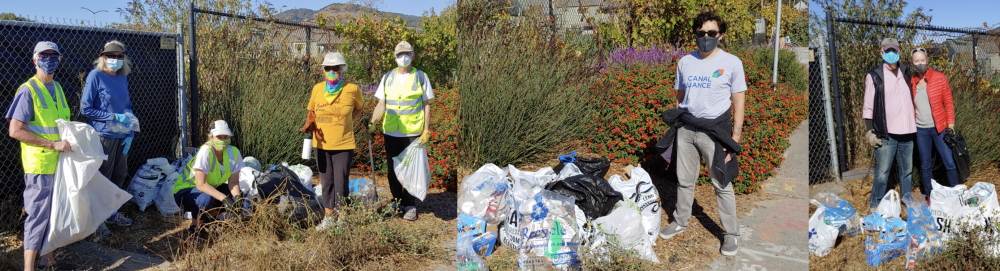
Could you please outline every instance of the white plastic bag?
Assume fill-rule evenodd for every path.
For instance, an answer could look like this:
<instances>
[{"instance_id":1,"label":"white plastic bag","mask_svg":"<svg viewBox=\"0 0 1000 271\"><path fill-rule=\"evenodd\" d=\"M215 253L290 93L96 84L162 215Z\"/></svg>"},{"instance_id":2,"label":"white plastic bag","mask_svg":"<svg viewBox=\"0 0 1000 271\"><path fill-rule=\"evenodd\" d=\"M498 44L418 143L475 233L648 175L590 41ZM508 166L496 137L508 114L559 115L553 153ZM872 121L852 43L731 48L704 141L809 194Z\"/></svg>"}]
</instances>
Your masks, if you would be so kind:
<instances>
[{"instance_id":1,"label":"white plastic bag","mask_svg":"<svg viewBox=\"0 0 1000 271\"><path fill-rule=\"evenodd\" d=\"M160 180L162 180L164 176L157 170L153 170L151 166L147 164L140 168L131 181L127 190L132 196L131 201L137 204L142 212L149 206L151 205L158 195L161 185Z\"/></svg>"},{"instance_id":2,"label":"white plastic bag","mask_svg":"<svg viewBox=\"0 0 1000 271\"><path fill-rule=\"evenodd\" d=\"M99 168L106 158L98 135L92 127L84 123L67 121L59 119L57 123L61 140L68 142L74 151L60 153L53 186L49 225L41 251L43 255L51 252L58 248L83 239L95 232L99 225L120 208L131 196L98 172Z\"/></svg>"},{"instance_id":3,"label":"white plastic bag","mask_svg":"<svg viewBox=\"0 0 1000 271\"><path fill-rule=\"evenodd\" d=\"M114 119L106 122L109 130L115 133L121 133L119 134L129 133L133 131L138 132L140 131L139 120L130 112L126 112L125 114L129 119L127 124L123 124Z\"/></svg>"},{"instance_id":4,"label":"white plastic bag","mask_svg":"<svg viewBox=\"0 0 1000 271\"><path fill-rule=\"evenodd\" d=\"M877 208L877 212L883 217L888 218L893 217L900 218L901 208L899 193L894 190L890 189L883 197Z\"/></svg>"},{"instance_id":5,"label":"white plastic bag","mask_svg":"<svg viewBox=\"0 0 1000 271\"><path fill-rule=\"evenodd\" d=\"M239 184L241 192L244 196L249 197L253 197L257 195L257 190L254 183L258 176L260 176L260 172L253 168L249 167L243 167L239 173ZM316 191L317 195L321 191Z\"/></svg>"},{"instance_id":6,"label":"white plastic bag","mask_svg":"<svg viewBox=\"0 0 1000 271\"><path fill-rule=\"evenodd\" d=\"M610 185L623 195L625 201L633 202L639 209L642 219L642 224L646 233L649 237L651 243L655 246L659 233L661 222L661 210L658 191L652 183L650 175L640 166L635 166L631 172L631 180L625 181L616 175L612 176L609 180Z\"/></svg>"},{"instance_id":7,"label":"white plastic bag","mask_svg":"<svg viewBox=\"0 0 1000 271\"><path fill-rule=\"evenodd\" d=\"M613 211L606 216L595 219L594 224L598 230L603 232L601 240L596 240L590 247L597 248L603 245L615 245L607 239L610 236L614 236L618 245L627 250L635 250L641 258L651 261L655 263L659 263L658 258L652 247L653 246L641 222L641 215L636 204L625 201L622 201Z\"/></svg>"},{"instance_id":8,"label":"white plastic bag","mask_svg":"<svg viewBox=\"0 0 1000 271\"><path fill-rule=\"evenodd\" d=\"M174 214L178 214L181 212L181 208L177 204L175 200L173 191L175 183L181 175L176 172L173 172L165 178L160 187L158 196L155 198L154 202L162 216L166 217Z\"/></svg>"},{"instance_id":9,"label":"white plastic bag","mask_svg":"<svg viewBox=\"0 0 1000 271\"><path fill-rule=\"evenodd\" d=\"M826 210L826 206L819 206L818 208L809 220L809 252L819 257L822 257L830 253L836 241L839 232L837 228L827 225L823 219Z\"/></svg>"},{"instance_id":10,"label":"white plastic bag","mask_svg":"<svg viewBox=\"0 0 1000 271\"><path fill-rule=\"evenodd\" d=\"M551 167L546 167L534 172L529 172L521 171L511 165L508 165L508 170L510 175L514 182L511 188L512 195L515 201L515 205L519 205L539 192L549 183L556 181L557 176Z\"/></svg>"},{"instance_id":11,"label":"white plastic bag","mask_svg":"<svg viewBox=\"0 0 1000 271\"><path fill-rule=\"evenodd\" d=\"M472 242L473 236L464 234L459 236L458 241L458 246L456 250L458 267L457 269L461 271L470 270L488 270L488 266L485 262L473 248Z\"/></svg>"},{"instance_id":12,"label":"white plastic bag","mask_svg":"<svg viewBox=\"0 0 1000 271\"><path fill-rule=\"evenodd\" d=\"M248 156L243 159L245 166L248 167L252 168L259 172L260 171L262 171L262 165L259 160L254 157L250 156Z\"/></svg>"},{"instance_id":13,"label":"white plastic bag","mask_svg":"<svg viewBox=\"0 0 1000 271\"><path fill-rule=\"evenodd\" d=\"M148 159L146 165L150 165L155 171L158 171L163 174L168 175L176 171L174 166L172 166L166 158L151 158L153 159Z\"/></svg>"},{"instance_id":14,"label":"white plastic bag","mask_svg":"<svg viewBox=\"0 0 1000 271\"><path fill-rule=\"evenodd\" d=\"M287 163L283 163L284 166L296 173L296 174L303 186L309 189L314 192L314 187L312 183L313 171L308 167L300 164L289 167Z\"/></svg>"},{"instance_id":15,"label":"white plastic bag","mask_svg":"<svg viewBox=\"0 0 1000 271\"><path fill-rule=\"evenodd\" d=\"M509 183L506 171L491 163L483 166L475 172L463 178L458 195L458 199L457 203L460 212L465 213L484 220L491 224L496 224L498 215L499 207L503 200L504 196L509 191Z\"/></svg>"},{"instance_id":16,"label":"white plastic bag","mask_svg":"<svg viewBox=\"0 0 1000 271\"><path fill-rule=\"evenodd\" d=\"M577 255L579 244L574 213L575 209L575 199L547 190L542 190L533 197L518 207L521 217L521 232L525 237L519 251L517 262L521 270L537 270L550 267L560 270L574 270L579 269L579 261Z\"/></svg>"},{"instance_id":17,"label":"white plastic bag","mask_svg":"<svg viewBox=\"0 0 1000 271\"><path fill-rule=\"evenodd\" d=\"M399 156L393 157L393 168L400 183L409 193L420 200L424 200L429 187L430 179L429 161L427 156L426 145L421 145L419 140L415 140L401 152Z\"/></svg>"},{"instance_id":18,"label":"white plastic bag","mask_svg":"<svg viewBox=\"0 0 1000 271\"><path fill-rule=\"evenodd\" d=\"M556 180L557 181L565 180L566 179L577 175L581 175L583 174L579 168L573 163L566 163L568 164L564 164L564 166L558 174Z\"/></svg>"},{"instance_id":19,"label":"white plastic bag","mask_svg":"<svg viewBox=\"0 0 1000 271\"><path fill-rule=\"evenodd\" d=\"M960 233L962 226L982 226L983 221L982 214L977 207L966 205L963 200L963 196L968 189L963 185L958 185L954 187L949 187L937 184L937 182L932 182L932 186L930 211L935 220L938 229L942 234L941 239L944 241L950 240L956 233Z\"/></svg>"}]
</instances>

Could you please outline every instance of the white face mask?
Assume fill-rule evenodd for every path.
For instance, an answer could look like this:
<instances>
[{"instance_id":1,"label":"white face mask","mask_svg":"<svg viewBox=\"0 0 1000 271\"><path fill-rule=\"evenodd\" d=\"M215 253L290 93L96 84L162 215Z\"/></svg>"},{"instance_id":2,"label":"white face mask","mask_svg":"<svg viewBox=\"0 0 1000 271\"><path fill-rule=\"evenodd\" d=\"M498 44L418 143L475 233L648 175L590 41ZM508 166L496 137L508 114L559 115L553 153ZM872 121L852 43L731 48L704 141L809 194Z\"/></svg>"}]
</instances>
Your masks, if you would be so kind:
<instances>
[{"instance_id":1,"label":"white face mask","mask_svg":"<svg viewBox=\"0 0 1000 271\"><path fill-rule=\"evenodd\" d=\"M399 67L406 67L410 65L412 61L412 57L408 54L404 54L396 57L396 61Z\"/></svg>"}]
</instances>

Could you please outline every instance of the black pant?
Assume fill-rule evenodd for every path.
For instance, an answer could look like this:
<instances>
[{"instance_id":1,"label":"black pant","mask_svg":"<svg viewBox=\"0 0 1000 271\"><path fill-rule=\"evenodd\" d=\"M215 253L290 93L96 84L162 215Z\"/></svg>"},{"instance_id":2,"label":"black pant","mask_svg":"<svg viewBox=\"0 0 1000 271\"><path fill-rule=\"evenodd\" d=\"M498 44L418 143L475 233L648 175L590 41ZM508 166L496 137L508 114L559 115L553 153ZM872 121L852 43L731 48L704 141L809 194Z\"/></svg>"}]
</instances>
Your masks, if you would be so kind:
<instances>
[{"instance_id":1,"label":"black pant","mask_svg":"<svg viewBox=\"0 0 1000 271\"><path fill-rule=\"evenodd\" d=\"M106 177L113 183L123 190L127 190L127 177L128 173L127 160L127 155L123 154L124 147L122 144L125 138L118 138L120 139L100 137L100 140L104 151L107 156L107 158L99 168L99 172Z\"/></svg>"},{"instance_id":2,"label":"black pant","mask_svg":"<svg viewBox=\"0 0 1000 271\"><path fill-rule=\"evenodd\" d=\"M408 146L414 141L415 141L420 137L395 137L386 135L384 136L385 144L385 156L388 169L388 182L390 187L390 191L394 199L399 199L402 207L416 206L416 199L404 189L402 185L397 178L393 168L392 158L397 156Z\"/></svg>"},{"instance_id":3,"label":"black pant","mask_svg":"<svg viewBox=\"0 0 1000 271\"><path fill-rule=\"evenodd\" d=\"M334 209L338 209L341 205L341 200L347 198L348 194L348 188L351 163L353 159L353 150L324 150L315 148L316 160L322 187L323 203L323 208Z\"/></svg>"}]
</instances>

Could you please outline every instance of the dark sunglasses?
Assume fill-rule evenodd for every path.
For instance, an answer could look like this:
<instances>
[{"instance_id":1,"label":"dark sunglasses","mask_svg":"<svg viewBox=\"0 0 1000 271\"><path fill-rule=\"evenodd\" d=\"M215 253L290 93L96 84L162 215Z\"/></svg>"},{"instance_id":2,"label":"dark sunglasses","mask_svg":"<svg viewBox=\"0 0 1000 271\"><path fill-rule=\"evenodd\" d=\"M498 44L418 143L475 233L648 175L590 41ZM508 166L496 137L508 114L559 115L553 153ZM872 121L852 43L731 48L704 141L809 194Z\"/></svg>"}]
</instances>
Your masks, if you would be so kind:
<instances>
[{"instance_id":1,"label":"dark sunglasses","mask_svg":"<svg viewBox=\"0 0 1000 271\"><path fill-rule=\"evenodd\" d=\"M341 67L342 66L324 66L324 70L327 71L340 71Z\"/></svg>"},{"instance_id":2,"label":"dark sunglasses","mask_svg":"<svg viewBox=\"0 0 1000 271\"><path fill-rule=\"evenodd\" d=\"M926 53L926 50L923 48L919 48L915 49L911 51L911 56L914 53L919 52L917 51Z\"/></svg>"},{"instance_id":3,"label":"dark sunglasses","mask_svg":"<svg viewBox=\"0 0 1000 271\"><path fill-rule=\"evenodd\" d=\"M119 59L120 60L125 58L125 55L123 54L105 54L103 55L107 58L115 59Z\"/></svg>"},{"instance_id":4,"label":"dark sunglasses","mask_svg":"<svg viewBox=\"0 0 1000 271\"><path fill-rule=\"evenodd\" d=\"M715 38L716 37L720 34L719 31L714 30L706 31L699 30L695 32L695 36L700 38L701 37L707 36Z\"/></svg>"},{"instance_id":5,"label":"dark sunglasses","mask_svg":"<svg viewBox=\"0 0 1000 271\"><path fill-rule=\"evenodd\" d=\"M56 53L39 53L39 57L40 59L59 58L60 56L60 54Z\"/></svg>"}]
</instances>

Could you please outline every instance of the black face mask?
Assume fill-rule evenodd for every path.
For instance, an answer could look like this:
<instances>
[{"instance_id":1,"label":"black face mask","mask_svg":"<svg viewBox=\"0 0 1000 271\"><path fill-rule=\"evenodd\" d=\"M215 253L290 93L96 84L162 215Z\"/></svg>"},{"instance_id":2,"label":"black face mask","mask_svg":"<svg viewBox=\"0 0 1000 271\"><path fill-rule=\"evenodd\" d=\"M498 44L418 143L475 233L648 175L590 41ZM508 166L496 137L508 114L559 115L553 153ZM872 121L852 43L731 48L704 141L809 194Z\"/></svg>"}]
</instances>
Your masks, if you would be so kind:
<instances>
[{"instance_id":1,"label":"black face mask","mask_svg":"<svg viewBox=\"0 0 1000 271\"><path fill-rule=\"evenodd\" d=\"M926 73L927 69L927 64L918 64L920 65L915 65L913 66L913 70L917 73L922 74Z\"/></svg>"},{"instance_id":2,"label":"black face mask","mask_svg":"<svg viewBox=\"0 0 1000 271\"><path fill-rule=\"evenodd\" d=\"M696 42L700 52L707 53L711 52L718 46L719 38L705 36L697 38Z\"/></svg>"}]
</instances>

